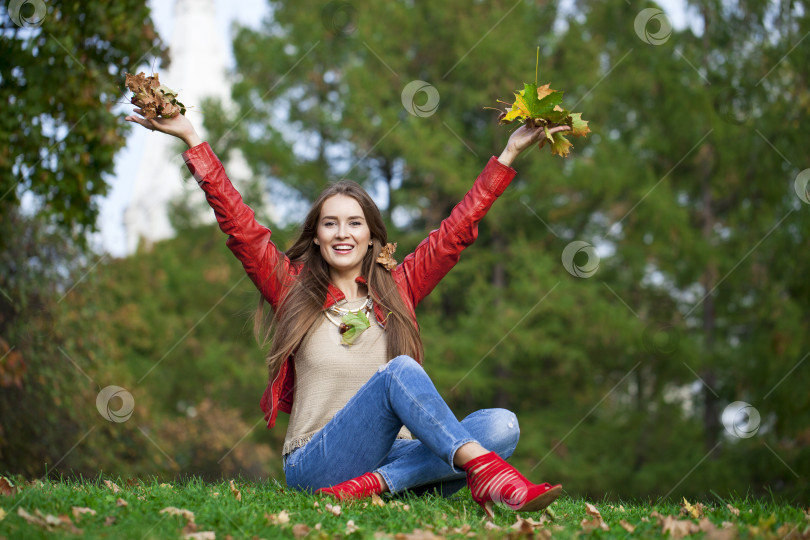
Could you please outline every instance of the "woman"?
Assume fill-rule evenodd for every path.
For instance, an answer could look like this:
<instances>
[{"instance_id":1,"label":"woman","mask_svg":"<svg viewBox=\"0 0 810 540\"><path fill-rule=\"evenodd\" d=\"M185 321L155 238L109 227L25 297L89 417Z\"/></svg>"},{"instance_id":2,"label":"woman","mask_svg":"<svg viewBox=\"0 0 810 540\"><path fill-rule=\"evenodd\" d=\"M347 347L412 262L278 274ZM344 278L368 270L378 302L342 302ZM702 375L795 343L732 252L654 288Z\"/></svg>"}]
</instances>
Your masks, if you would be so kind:
<instances>
[{"instance_id":1,"label":"woman","mask_svg":"<svg viewBox=\"0 0 810 540\"><path fill-rule=\"evenodd\" d=\"M511 136L499 158L492 157L467 194L446 220L397 266L390 256L393 250L378 208L359 184L343 181L328 187L314 203L292 248L285 255L271 242L271 231L255 222L253 211L244 203L208 144L202 142L191 123L182 114L170 119L148 119L138 116L126 116L126 120L182 139L189 147L183 158L211 204L228 244L273 310L272 344L268 360L270 380L261 402L269 428L274 426L279 409L291 415L283 451L287 485L347 499L403 490L440 486L445 494L461 488L465 478L473 496L491 519L493 502L501 502L518 511L535 511L546 507L561 494L561 485L534 485L503 460L513 453L520 432L513 413L500 409L478 411L458 422L421 366L423 351L414 309L459 259L461 251L476 240L478 223L517 173L509 166L520 153L546 136L541 128L520 127ZM550 132L570 129L561 125Z\"/></svg>"}]
</instances>

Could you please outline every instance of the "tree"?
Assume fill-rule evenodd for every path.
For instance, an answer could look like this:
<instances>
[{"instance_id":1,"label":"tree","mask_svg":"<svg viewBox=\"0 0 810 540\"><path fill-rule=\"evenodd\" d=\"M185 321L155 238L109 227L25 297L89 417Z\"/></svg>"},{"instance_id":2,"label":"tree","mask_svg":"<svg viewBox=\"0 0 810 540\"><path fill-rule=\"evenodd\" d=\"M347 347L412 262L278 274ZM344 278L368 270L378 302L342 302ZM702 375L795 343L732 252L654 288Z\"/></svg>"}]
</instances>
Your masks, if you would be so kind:
<instances>
[{"instance_id":1,"label":"tree","mask_svg":"<svg viewBox=\"0 0 810 540\"><path fill-rule=\"evenodd\" d=\"M108 185L105 176L112 173L115 153L124 145L124 137L130 128L113 108L124 98L124 73L152 63L157 58L168 61L166 51L154 28L147 4L134 0L123 0L111 3L95 3L39 0L27 2L10 2L0 14L0 101L4 104L0 116L0 219L5 219L12 207L20 204L23 193L29 194L35 211L47 216L66 233L84 233L95 229L98 212L97 199L107 193ZM82 243L85 235L77 234ZM9 240L3 237L0 246Z\"/></svg>"}]
</instances>

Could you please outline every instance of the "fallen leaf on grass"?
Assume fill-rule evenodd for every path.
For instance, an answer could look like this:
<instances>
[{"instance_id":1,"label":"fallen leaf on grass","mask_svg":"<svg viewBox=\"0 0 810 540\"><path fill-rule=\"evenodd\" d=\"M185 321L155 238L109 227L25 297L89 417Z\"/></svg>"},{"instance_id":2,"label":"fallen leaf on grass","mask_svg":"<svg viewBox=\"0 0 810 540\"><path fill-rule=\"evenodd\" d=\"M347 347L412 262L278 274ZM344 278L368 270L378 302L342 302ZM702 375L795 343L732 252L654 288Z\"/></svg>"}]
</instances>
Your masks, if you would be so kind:
<instances>
[{"instance_id":1,"label":"fallen leaf on grass","mask_svg":"<svg viewBox=\"0 0 810 540\"><path fill-rule=\"evenodd\" d=\"M344 534L349 535L359 530L356 526L353 520L349 520L346 524L346 529Z\"/></svg>"},{"instance_id":2,"label":"fallen leaf on grass","mask_svg":"<svg viewBox=\"0 0 810 540\"><path fill-rule=\"evenodd\" d=\"M502 528L491 521L486 521L484 527L485 529L490 530L499 530Z\"/></svg>"},{"instance_id":3,"label":"fallen leaf on grass","mask_svg":"<svg viewBox=\"0 0 810 540\"><path fill-rule=\"evenodd\" d=\"M31 515L20 506L16 513L27 522L31 524L36 525L52 532L58 529L65 529L69 532L75 534L81 534L83 530L77 529L68 516L64 515L57 517L50 514L43 514L39 509L35 509L35 515Z\"/></svg>"},{"instance_id":4,"label":"fallen leaf on grass","mask_svg":"<svg viewBox=\"0 0 810 540\"><path fill-rule=\"evenodd\" d=\"M107 516L105 519L104 526L110 526L116 521L116 517L114 516Z\"/></svg>"},{"instance_id":5,"label":"fallen leaf on grass","mask_svg":"<svg viewBox=\"0 0 810 540\"><path fill-rule=\"evenodd\" d=\"M104 480L104 485L105 483L106 487L113 491L113 493L118 494L121 490L121 488L113 482L112 482L108 480Z\"/></svg>"},{"instance_id":6,"label":"fallen leaf on grass","mask_svg":"<svg viewBox=\"0 0 810 540\"><path fill-rule=\"evenodd\" d=\"M269 523L275 525L285 525L289 524L290 520L289 514L284 510L283 510L277 514L270 514L266 513L265 516Z\"/></svg>"},{"instance_id":7,"label":"fallen leaf on grass","mask_svg":"<svg viewBox=\"0 0 810 540\"><path fill-rule=\"evenodd\" d=\"M701 503L697 503L694 505L690 504L684 497L681 505L680 516L689 516L695 519L698 519L704 516L705 510L705 506Z\"/></svg>"},{"instance_id":8,"label":"fallen leaf on grass","mask_svg":"<svg viewBox=\"0 0 810 540\"><path fill-rule=\"evenodd\" d=\"M663 515L661 514L656 510L654 510L650 515L650 517L655 518L658 525L661 525L665 519Z\"/></svg>"},{"instance_id":9,"label":"fallen leaf on grass","mask_svg":"<svg viewBox=\"0 0 810 540\"><path fill-rule=\"evenodd\" d=\"M236 487L233 480L231 479L229 483L231 492L232 492L236 499L236 500L241 502L242 498L241 492Z\"/></svg>"},{"instance_id":10,"label":"fallen leaf on grass","mask_svg":"<svg viewBox=\"0 0 810 540\"><path fill-rule=\"evenodd\" d=\"M308 525L301 523L293 525L292 530L294 536L297 540L306 536L310 533L310 529Z\"/></svg>"},{"instance_id":11,"label":"fallen leaf on grass","mask_svg":"<svg viewBox=\"0 0 810 540\"><path fill-rule=\"evenodd\" d=\"M734 507L730 504L727 504L727 508L730 510L733 515L738 516L740 515L740 510Z\"/></svg>"},{"instance_id":12,"label":"fallen leaf on grass","mask_svg":"<svg viewBox=\"0 0 810 540\"><path fill-rule=\"evenodd\" d=\"M517 521L509 527L516 531L518 535L521 535L534 538L540 538L541 540L545 540L551 538L551 532L547 529L543 528L543 524L548 520L543 515L540 521L535 521L530 518L524 519L520 517L517 517Z\"/></svg>"},{"instance_id":13,"label":"fallen leaf on grass","mask_svg":"<svg viewBox=\"0 0 810 540\"><path fill-rule=\"evenodd\" d=\"M585 503L586 509L586 514L592 518L590 519L584 518L580 523L581 528L586 531L592 531L598 529L606 531L610 530L608 526L604 521L598 509L593 505L589 503Z\"/></svg>"},{"instance_id":14,"label":"fallen leaf on grass","mask_svg":"<svg viewBox=\"0 0 810 540\"><path fill-rule=\"evenodd\" d=\"M120 507L124 507L128 506L128 502L125 500L121 498L118 498L116 502L116 505Z\"/></svg>"},{"instance_id":15,"label":"fallen leaf on grass","mask_svg":"<svg viewBox=\"0 0 810 540\"><path fill-rule=\"evenodd\" d=\"M183 539L196 540L215 540L216 536L214 531L202 531L200 532L195 532L186 534L182 536Z\"/></svg>"},{"instance_id":16,"label":"fallen leaf on grass","mask_svg":"<svg viewBox=\"0 0 810 540\"><path fill-rule=\"evenodd\" d=\"M666 534L669 533L672 538L679 539L700 531L699 525L690 520L681 520L677 519L673 516L670 515L663 519L662 528L662 534Z\"/></svg>"},{"instance_id":17,"label":"fallen leaf on grass","mask_svg":"<svg viewBox=\"0 0 810 540\"><path fill-rule=\"evenodd\" d=\"M631 525L630 523L623 519L619 521L619 525L623 528L629 533L633 533L635 529L635 526Z\"/></svg>"},{"instance_id":18,"label":"fallen leaf on grass","mask_svg":"<svg viewBox=\"0 0 810 540\"><path fill-rule=\"evenodd\" d=\"M77 507L73 506L72 509L72 513L75 519L79 519L81 515L85 514L89 514L92 516L96 515L96 511L88 507Z\"/></svg>"},{"instance_id":19,"label":"fallen leaf on grass","mask_svg":"<svg viewBox=\"0 0 810 540\"><path fill-rule=\"evenodd\" d=\"M3 476L4 477L0 477L0 494L7 496L14 496L19 489L7 478Z\"/></svg>"},{"instance_id":20,"label":"fallen leaf on grass","mask_svg":"<svg viewBox=\"0 0 810 540\"><path fill-rule=\"evenodd\" d=\"M410 533L399 533L393 536L397 540L437 540L442 537L437 536L430 531L424 531L420 529L415 529ZM386 533L381 534L386 535L382 537L388 537Z\"/></svg>"},{"instance_id":21,"label":"fallen leaf on grass","mask_svg":"<svg viewBox=\"0 0 810 540\"><path fill-rule=\"evenodd\" d=\"M178 515L182 517L187 520L187 522L193 523L195 519L194 513L186 509L181 509L174 507L167 507L159 511L160 515L164 513L171 515Z\"/></svg>"},{"instance_id":22,"label":"fallen leaf on grass","mask_svg":"<svg viewBox=\"0 0 810 540\"><path fill-rule=\"evenodd\" d=\"M340 516L341 512L341 506L339 505L333 505L327 502L326 506L326 510L330 512L336 516Z\"/></svg>"},{"instance_id":23,"label":"fallen leaf on grass","mask_svg":"<svg viewBox=\"0 0 810 540\"><path fill-rule=\"evenodd\" d=\"M0 521L4 520L6 515L7 515L6 511L2 508L0 508Z\"/></svg>"},{"instance_id":24,"label":"fallen leaf on grass","mask_svg":"<svg viewBox=\"0 0 810 540\"><path fill-rule=\"evenodd\" d=\"M375 493L371 496L372 502L372 506L381 506L381 507L385 506L385 502Z\"/></svg>"}]
</instances>

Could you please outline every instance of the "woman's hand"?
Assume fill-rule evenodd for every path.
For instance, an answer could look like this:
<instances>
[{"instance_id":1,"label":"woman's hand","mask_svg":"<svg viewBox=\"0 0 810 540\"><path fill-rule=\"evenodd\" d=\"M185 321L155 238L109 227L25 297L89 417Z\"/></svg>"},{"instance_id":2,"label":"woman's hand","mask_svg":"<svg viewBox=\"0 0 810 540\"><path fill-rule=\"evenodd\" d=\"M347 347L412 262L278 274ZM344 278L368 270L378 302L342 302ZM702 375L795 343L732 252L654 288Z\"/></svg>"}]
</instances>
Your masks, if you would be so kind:
<instances>
[{"instance_id":1,"label":"woman's hand","mask_svg":"<svg viewBox=\"0 0 810 540\"><path fill-rule=\"evenodd\" d=\"M510 137L504 150L498 159L503 164L509 166L517 157L522 152L533 145L537 144L540 140L546 136L543 127L529 127L525 124L514 131ZM549 128L549 134L553 134L560 131L567 131L572 129L566 125Z\"/></svg>"},{"instance_id":2,"label":"woman's hand","mask_svg":"<svg viewBox=\"0 0 810 540\"><path fill-rule=\"evenodd\" d=\"M125 120L139 124L152 131L159 131L176 137L182 140L191 148L198 145L202 142L191 122L183 114L178 114L171 118L157 118L149 119L142 116L143 110L137 107L134 111L138 116L132 115L126 116Z\"/></svg>"}]
</instances>

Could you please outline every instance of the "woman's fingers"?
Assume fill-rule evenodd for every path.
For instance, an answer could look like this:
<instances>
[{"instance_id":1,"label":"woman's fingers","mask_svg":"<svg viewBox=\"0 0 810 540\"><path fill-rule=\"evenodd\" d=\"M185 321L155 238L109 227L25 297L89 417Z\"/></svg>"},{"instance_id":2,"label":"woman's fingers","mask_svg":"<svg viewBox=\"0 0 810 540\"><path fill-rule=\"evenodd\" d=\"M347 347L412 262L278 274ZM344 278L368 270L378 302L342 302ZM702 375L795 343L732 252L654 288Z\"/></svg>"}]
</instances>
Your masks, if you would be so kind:
<instances>
[{"instance_id":1,"label":"woman's fingers","mask_svg":"<svg viewBox=\"0 0 810 540\"><path fill-rule=\"evenodd\" d=\"M572 129L570 126L566 125L563 125L559 126L554 126L556 127L549 129L549 133L553 134L553 133L561 131L568 131Z\"/></svg>"},{"instance_id":2,"label":"woman's fingers","mask_svg":"<svg viewBox=\"0 0 810 540\"><path fill-rule=\"evenodd\" d=\"M139 124L148 129L154 132L155 128L147 119L134 116L126 116L125 120Z\"/></svg>"}]
</instances>

